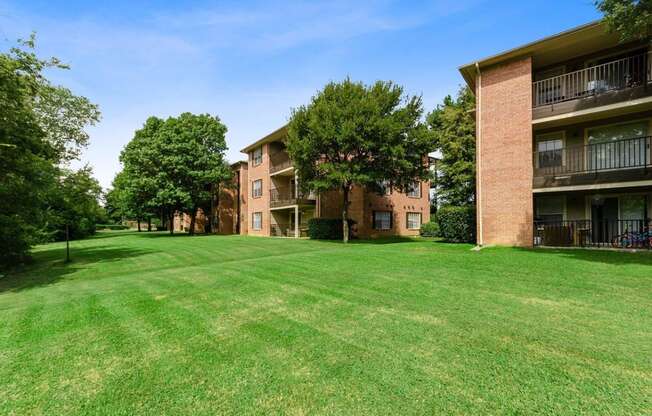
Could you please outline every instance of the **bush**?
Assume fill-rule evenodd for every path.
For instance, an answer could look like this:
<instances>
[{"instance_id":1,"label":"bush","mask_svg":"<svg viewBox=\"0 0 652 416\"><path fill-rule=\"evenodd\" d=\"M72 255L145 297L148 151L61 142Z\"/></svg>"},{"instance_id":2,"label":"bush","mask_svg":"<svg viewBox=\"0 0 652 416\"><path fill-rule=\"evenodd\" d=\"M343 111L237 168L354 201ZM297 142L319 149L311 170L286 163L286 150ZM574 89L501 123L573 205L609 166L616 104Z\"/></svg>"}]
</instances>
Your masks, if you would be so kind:
<instances>
[{"instance_id":1,"label":"bush","mask_svg":"<svg viewBox=\"0 0 652 416\"><path fill-rule=\"evenodd\" d=\"M341 219L313 218L308 221L308 235L310 239L333 240L339 240L343 239L343 223ZM356 222L350 219L348 221L350 232ZM351 231L349 234L350 238L352 237Z\"/></svg>"},{"instance_id":2,"label":"bush","mask_svg":"<svg viewBox=\"0 0 652 416\"><path fill-rule=\"evenodd\" d=\"M476 224L476 220L475 207L471 206L450 206L440 208L437 213L437 222L439 226L439 235L448 241L455 242L464 242L471 243L475 242Z\"/></svg>"},{"instance_id":3,"label":"bush","mask_svg":"<svg viewBox=\"0 0 652 416\"><path fill-rule=\"evenodd\" d=\"M430 222L422 224L420 230L420 235L423 237L438 237L440 236L440 232L438 223L435 221L431 220Z\"/></svg>"},{"instance_id":4,"label":"bush","mask_svg":"<svg viewBox=\"0 0 652 416\"><path fill-rule=\"evenodd\" d=\"M125 230L129 228L128 226L119 224L97 224L96 227L99 230Z\"/></svg>"}]
</instances>

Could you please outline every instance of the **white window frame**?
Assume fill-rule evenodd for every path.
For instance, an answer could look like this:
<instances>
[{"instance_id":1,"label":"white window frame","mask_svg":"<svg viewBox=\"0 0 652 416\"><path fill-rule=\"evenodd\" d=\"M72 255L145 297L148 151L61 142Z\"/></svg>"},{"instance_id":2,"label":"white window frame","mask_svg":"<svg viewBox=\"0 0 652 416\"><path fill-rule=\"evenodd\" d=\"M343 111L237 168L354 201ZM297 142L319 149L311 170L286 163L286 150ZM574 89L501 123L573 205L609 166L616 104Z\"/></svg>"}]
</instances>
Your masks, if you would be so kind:
<instances>
[{"instance_id":1,"label":"white window frame","mask_svg":"<svg viewBox=\"0 0 652 416\"><path fill-rule=\"evenodd\" d=\"M262 146L259 146L252 151L252 164L253 166L257 166L261 164L262 162L263 153Z\"/></svg>"},{"instance_id":2,"label":"white window frame","mask_svg":"<svg viewBox=\"0 0 652 416\"><path fill-rule=\"evenodd\" d=\"M262 228L262 212L253 212L252 215L252 230L261 230ZM258 217L259 219L259 223L257 227L257 223L256 218Z\"/></svg>"},{"instance_id":3,"label":"white window frame","mask_svg":"<svg viewBox=\"0 0 652 416\"><path fill-rule=\"evenodd\" d=\"M422 222L422 213L420 212L407 212L406 215L406 228L410 230L418 230L421 228ZM410 224L410 218L411 214L413 216L417 216L418 220L418 225L417 223L416 227L411 227Z\"/></svg>"},{"instance_id":4,"label":"white window frame","mask_svg":"<svg viewBox=\"0 0 652 416\"><path fill-rule=\"evenodd\" d=\"M383 231L387 231L392 229L393 227L393 212L391 211L382 211L378 210L380 211L373 211L372 216L372 227L374 230ZM387 214L388 216L388 225L385 229L385 227L377 227L376 224L377 224L376 217L377 214ZM381 223L383 223L382 220Z\"/></svg>"},{"instance_id":5,"label":"white window frame","mask_svg":"<svg viewBox=\"0 0 652 416\"><path fill-rule=\"evenodd\" d=\"M262 179L252 180L252 198L258 198L262 197L263 192L263 188ZM256 191L256 183L260 183L259 192Z\"/></svg>"},{"instance_id":6,"label":"white window frame","mask_svg":"<svg viewBox=\"0 0 652 416\"><path fill-rule=\"evenodd\" d=\"M421 189L421 182L417 181L412 184L410 189L406 192L406 195L411 198L421 198L422 194Z\"/></svg>"},{"instance_id":7,"label":"white window frame","mask_svg":"<svg viewBox=\"0 0 652 416\"><path fill-rule=\"evenodd\" d=\"M540 169L539 157L538 159L539 147L539 143L548 141L559 140L559 136L561 133L561 137L562 147L561 146L562 154L562 166L566 166L566 151L563 149L566 149L566 130L561 130L542 134L537 134L535 140L536 149L537 153L536 163L536 167Z\"/></svg>"}]
</instances>

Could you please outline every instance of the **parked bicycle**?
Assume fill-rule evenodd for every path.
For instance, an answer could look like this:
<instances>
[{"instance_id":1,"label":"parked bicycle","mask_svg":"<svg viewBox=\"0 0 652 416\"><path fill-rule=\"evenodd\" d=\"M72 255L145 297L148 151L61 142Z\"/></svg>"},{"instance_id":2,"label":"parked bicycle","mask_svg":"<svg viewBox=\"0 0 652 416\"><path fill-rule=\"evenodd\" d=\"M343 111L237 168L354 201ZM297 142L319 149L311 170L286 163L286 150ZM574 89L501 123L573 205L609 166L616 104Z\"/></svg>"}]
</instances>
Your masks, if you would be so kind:
<instances>
[{"instance_id":1,"label":"parked bicycle","mask_svg":"<svg viewBox=\"0 0 652 416\"><path fill-rule=\"evenodd\" d=\"M635 231L626 231L622 234L615 236L612 242L612 246L616 248L652 248L652 230L646 228L642 231L639 232Z\"/></svg>"}]
</instances>

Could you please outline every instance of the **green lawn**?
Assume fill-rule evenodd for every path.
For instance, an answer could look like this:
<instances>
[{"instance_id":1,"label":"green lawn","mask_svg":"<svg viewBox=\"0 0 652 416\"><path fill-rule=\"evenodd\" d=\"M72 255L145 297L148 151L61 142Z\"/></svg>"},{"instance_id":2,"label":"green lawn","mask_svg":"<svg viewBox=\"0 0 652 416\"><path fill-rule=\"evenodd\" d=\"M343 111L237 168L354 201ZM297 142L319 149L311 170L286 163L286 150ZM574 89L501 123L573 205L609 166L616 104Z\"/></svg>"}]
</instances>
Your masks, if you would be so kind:
<instances>
[{"instance_id":1,"label":"green lawn","mask_svg":"<svg viewBox=\"0 0 652 416\"><path fill-rule=\"evenodd\" d=\"M154 414L483 414L650 414L652 409L652 254L582 251L536 251L500 248L472 251L468 245L449 245L427 241L399 241L342 243L229 236L170 237L161 233L108 232L86 241L72 242L73 264L63 265L63 244L44 245L34 250L36 263L25 271L0 278L0 414Z\"/></svg>"}]
</instances>

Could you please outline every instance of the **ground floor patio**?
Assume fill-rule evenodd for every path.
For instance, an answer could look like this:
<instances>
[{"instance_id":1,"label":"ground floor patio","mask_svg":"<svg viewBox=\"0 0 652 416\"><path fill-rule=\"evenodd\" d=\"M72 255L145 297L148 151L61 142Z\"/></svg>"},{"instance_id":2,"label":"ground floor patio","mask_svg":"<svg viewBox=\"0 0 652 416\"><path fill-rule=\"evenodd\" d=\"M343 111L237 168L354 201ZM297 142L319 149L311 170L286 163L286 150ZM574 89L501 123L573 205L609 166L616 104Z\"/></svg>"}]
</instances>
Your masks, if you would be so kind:
<instances>
[{"instance_id":1,"label":"ground floor patio","mask_svg":"<svg viewBox=\"0 0 652 416\"><path fill-rule=\"evenodd\" d=\"M652 189L647 187L632 189L592 189L569 192L540 193L534 195L534 246L571 246L633 248L652 248Z\"/></svg>"}]
</instances>

